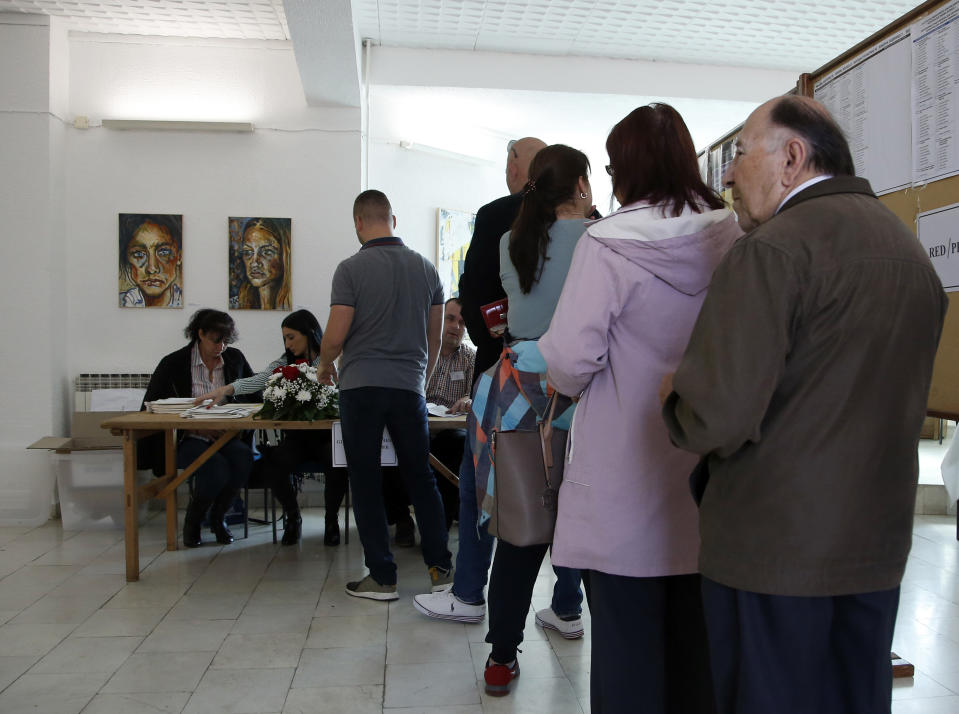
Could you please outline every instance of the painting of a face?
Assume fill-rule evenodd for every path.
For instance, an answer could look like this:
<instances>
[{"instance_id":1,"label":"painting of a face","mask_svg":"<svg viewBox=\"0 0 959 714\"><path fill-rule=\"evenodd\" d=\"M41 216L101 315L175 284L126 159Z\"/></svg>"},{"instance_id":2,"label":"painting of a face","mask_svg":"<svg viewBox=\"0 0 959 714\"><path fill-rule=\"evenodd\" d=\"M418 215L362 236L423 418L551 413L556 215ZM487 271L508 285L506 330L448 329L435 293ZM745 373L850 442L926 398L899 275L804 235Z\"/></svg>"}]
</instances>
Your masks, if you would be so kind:
<instances>
[{"instance_id":1,"label":"painting of a face","mask_svg":"<svg viewBox=\"0 0 959 714\"><path fill-rule=\"evenodd\" d=\"M178 308L183 306L182 255L182 214L126 214L120 213L119 221L119 306L124 307L147 307Z\"/></svg>"},{"instance_id":2,"label":"painting of a face","mask_svg":"<svg viewBox=\"0 0 959 714\"><path fill-rule=\"evenodd\" d=\"M147 222L137 232L127 248L127 256L130 266L130 273L134 283L139 287L144 296L158 298L168 290L177 277L180 261L179 249L167 229Z\"/></svg>"},{"instance_id":3,"label":"painting of a face","mask_svg":"<svg viewBox=\"0 0 959 714\"><path fill-rule=\"evenodd\" d=\"M256 226L246 231L241 252L248 280L254 286L258 288L281 278L283 270L281 246L275 237L261 228Z\"/></svg>"},{"instance_id":4,"label":"painting of a face","mask_svg":"<svg viewBox=\"0 0 959 714\"><path fill-rule=\"evenodd\" d=\"M229 305L233 309L290 310L292 302L291 275L292 270L291 251L291 219L266 217L230 217L228 221L229 237Z\"/></svg>"}]
</instances>

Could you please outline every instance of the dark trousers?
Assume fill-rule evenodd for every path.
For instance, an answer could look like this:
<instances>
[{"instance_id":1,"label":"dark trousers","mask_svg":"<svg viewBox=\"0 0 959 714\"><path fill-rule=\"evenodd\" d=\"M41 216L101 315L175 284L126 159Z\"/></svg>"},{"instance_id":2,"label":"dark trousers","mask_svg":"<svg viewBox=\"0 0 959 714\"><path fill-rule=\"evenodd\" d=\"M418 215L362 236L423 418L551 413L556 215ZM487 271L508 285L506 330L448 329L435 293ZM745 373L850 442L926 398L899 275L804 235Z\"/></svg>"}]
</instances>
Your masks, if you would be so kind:
<instances>
[{"instance_id":1,"label":"dark trousers","mask_svg":"<svg viewBox=\"0 0 959 714\"><path fill-rule=\"evenodd\" d=\"M452 565L441 499L428 463L429 437L426 404L423 396L413 391L378 387L364 387L340 391L340 408L343 439L357 527L364 550L365 562L375 582L387 585L396 584L396 567L389 545L389 533L383 498L383 479L380 461L382 437L384 426L388 429L397 455L399 473L412 500L421 538L422 553L427 566L450 569Z\"/></svg>"},{"instance_id":2,"label":"dark trousers","mask_svg":"<svg viewBox=\"0 0 959 714\"><path fill-rule=\"evenodd\" d=\"M253 456L251 447L238 437L228 442L192 475L193 485L193 498L202 514L220 497L225 499L240 490L247 481L253 464ZM177 466L184 469L209 447L210 443L204 440L187 436L177 446Z\"/></svg>"},{"instance_id":3,"label":"dark trousers","mask_svg":"<svg viewBox=\"0 0 959 714\"><path fill-rule=\"evenodd\" d=\"M505 664L511 662L515 657L518 645L522 642L526 618L530 608L534 585L544 557L551 545L516 546L501 539L497 542L487 598L489 607L489 629L485 641L493 645L491 655L494 661ZM580 580L580 570L564 568L554 568L558 578L568 580L565 587L554 588L553 607L555 614L562 616L581 613L582 594L578 587ZM557 604L557 590L562 593L565 602Z\"/></svg>"},{"instance_id":4,"label":"dark trousers","mask_svg":"<svg viewBox=\"0 0 959 714\"><path fill-rule=\"evenodd\" d=\"M463 456L466 434L464 429L447 429L430 436L430 452L453 473L457 473ZM409 508L410 501L401 478L394 468L384 468L384 495L388 524L400 523L409 519ZM459 488L444 477L434 473L436 483L443 502L447 530L451 527L453 522L459 518Z\"/></svg>"},{"instance_id":5,"label":"dark trousers","mask_svg":"<svg viewBox=\"0 0 959 714\"><path fill-rule=\"evenodd\" d=\"M642 578L613 575L597 571L584 571L583 578L591 613L592 650L591 655L590 706L593 714L712 714L715 710L699 574Z\"/></svg>"},{"instance_id":6,"label":"dark trousers","mask_svg":"<svg viewBox=\"0 0 959 714\"><path fill-rule=\"evenodd\" d=\"M382 467L384 505L388 524L390 525L407 522L411 519L409 510L410 500L398 469L394 467Z\"/></svg>"},{"instance_id":7,"label":"dark trousers","mask_svg":"<svg viewBox=\"0 0 959 714\"><path fill-rule=\"evenodd\" d=\"M866 594L826 597L798 597L767 595L728 588L704 577L702 586L718 714L889 714L891 707L892 674L890 652L899 598L899 588Z\"/></svg>"},{"instance_id":8,"label":"dark trousers","mask_svg":"<svg viewBox=\"0 0 959 714\"><path fill-rule=\"evenodd\" d=\"M254 482L268 484L278 501L282 504L288 515L296 515L299 511L290 475L310 462L316 462L323 471L325 478L324 496L328 515L335 517L345 494L347 483L346 469L332 469L332 436L330 431L290 431L285 432L280 445L263 449L262 457L254 464L250 479Z\"/></svg>"},{"instance_id":9,"label":"dark trousers","mask_svg":"<svg viewBox=\"0 0 959 714\"><path fill-rule=\"evenodd\" d=\"M436 458L454 474L458 473L463 456L466 437L466 429L450 429L437 432L432 436L430 444L430 451ZM447 529L451 526L454 520L459 520L459 488L441 475L436 475L436 479L443 502L446 519Z\"/></svg>"}]
</instances>

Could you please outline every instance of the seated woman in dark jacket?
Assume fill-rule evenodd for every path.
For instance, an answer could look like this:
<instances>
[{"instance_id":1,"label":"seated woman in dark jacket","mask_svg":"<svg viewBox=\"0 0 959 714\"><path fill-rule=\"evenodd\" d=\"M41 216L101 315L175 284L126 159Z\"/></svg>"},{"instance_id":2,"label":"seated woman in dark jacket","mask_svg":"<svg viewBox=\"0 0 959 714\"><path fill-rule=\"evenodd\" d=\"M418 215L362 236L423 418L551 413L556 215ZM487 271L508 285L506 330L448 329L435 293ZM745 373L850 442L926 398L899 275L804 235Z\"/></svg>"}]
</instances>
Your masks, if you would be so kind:
<instances>
[{"instance_id":1,"label":"seated woman in dark jacket","mask_svg":"<svg viewBox=\"0 0 959 714\"><path fill-rule=\"evenodd\" d=\"M300 540L302 519L295 492L289 475L306 461L319 461L325 475L326 528L323 543L333 546L340 544L340 536L337 515L347 487L346 469L332 469L332 440L330 431L305 431L291 430L284 433L283 441L275 448L263 448L263 455L254 467L270 484L275 496L281 503L286 515L286 526L282 540L282 545L296 545ZM197 402L208 398L219 404L231 396L259 393L265 386L274 369L281 366L294 364L298 360L306 360L314 367L319 364L322 330L317 319L310 311L303 309L287 315L281 323L285 351L263 371L251 377L240 379L197 397Z\"/></svg>"},{"instance_id":2,"label":"seated woman in dark jacket","mask_svg":"<svg viewBox=\"0 0 959 714\"><path fill-rule=\"evenodd\" d=\"M237 338L234 320L225 312L204 308L194 314L184 332L190 344L162 358L152 376L143 402L166 398L199 396L244 377L252 376L253 372L241 351L227 346ZM183 540L186 547L201 546L201 523L208 510L211 529L219 544L233 543L233 538L224 520L225 513L248 478L253 461L252 432L247 432L226 444L193 474L193 495L186 513L183 529ZM184 468L195 460L222 432L207 430L177 430L176 466ZM152 436L142 440L139 450L139 468L152 468L157 475L165 472L162 436Z\"/></svg>"}]
</instances>

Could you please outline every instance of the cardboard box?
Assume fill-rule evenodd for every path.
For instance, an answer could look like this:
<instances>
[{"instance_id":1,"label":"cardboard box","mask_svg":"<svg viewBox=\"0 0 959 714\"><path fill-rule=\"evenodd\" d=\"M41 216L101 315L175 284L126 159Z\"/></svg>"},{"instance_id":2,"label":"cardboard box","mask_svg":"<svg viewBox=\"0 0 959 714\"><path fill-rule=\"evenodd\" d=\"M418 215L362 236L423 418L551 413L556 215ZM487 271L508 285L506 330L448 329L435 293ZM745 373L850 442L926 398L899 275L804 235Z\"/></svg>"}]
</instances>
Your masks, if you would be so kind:
<instances>
[{"instance_id":1,"label":"cardboard box","mask_svg":"<svg viewBox=\"0 0 959 714\"><path fill-rule=\"evenodd\" d=\"M67 453L55 453L51 455L57 468L57 485L62 523L65 530L94 530L124 527L123 470L122 450L117 449L95 450L77 450ZM144 472L137 472L137 486L142 485L150 476ZM139 519L143 517L146 510L146 503L139 503Z\"/></svg>"},{"instance_id":2,"label":"cardboard box","mask_svg":"<svg viewBox=\"0 0 959 714\"><path fill-rule=\"evenodd\" d=\"M74 412L71 421L71 435L67 437L46 436L31 444L27 449L49 449L61 454L67 454L76 451L82 451L112 449L120 449L122 445L122 438L111 434L109 430L102 429L99 424L110 418L130 413L102 411L100 412Z\"/></svg>"},{"instance_id":3,"label":"cardboard box","mask_svg":"<svg viewBox=\"0 0 959 714\"><path fill-rule=\"evenodd\" d=\"M104 528L122 528L124 524L122 439L101 428L100 424L107 419L130 412L102 412L74 412L72 419L70 437L45 437L30 445L29 449L47 449L53 452L51 456L55 471L61 516L65 530L92 530ZM150 475L145 472L138 474L138 483L144 483ZM144 513L146 503L140 503L140 517Z\"/></svg>"}]
</instances>

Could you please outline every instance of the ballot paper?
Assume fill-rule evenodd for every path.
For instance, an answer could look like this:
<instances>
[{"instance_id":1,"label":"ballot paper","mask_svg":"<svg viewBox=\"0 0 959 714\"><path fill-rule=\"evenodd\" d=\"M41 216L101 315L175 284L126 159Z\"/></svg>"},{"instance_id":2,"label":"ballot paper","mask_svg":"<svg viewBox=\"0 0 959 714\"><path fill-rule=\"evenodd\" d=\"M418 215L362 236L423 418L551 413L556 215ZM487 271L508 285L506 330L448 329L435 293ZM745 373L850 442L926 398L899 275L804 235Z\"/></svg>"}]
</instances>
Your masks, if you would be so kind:
<instances>
[{"instance_id":1,"label":"ballot paper","mask_svg":"<svg viewBox=\"0 0 959 714\"><path fill-rule=\"evenodd\" d=\"M194 398L166 398L145 403L149 412L164 414L178 414L190 409L194 406Z\"/></svg>"},{"instance_id":2,"label":"ballot paper","mask_svg":"<svg viewBox=\"0 0 959 714\"><path fill-rule=\"evenodd\" d=\"M240 418L247 417L259 410L263 406L258 404L249 405L227 404L229 405L211 406L207 406L201 405L182 412L180 416L184 418L201 419L211 419Z\"/></svg>"}]
</instances>

